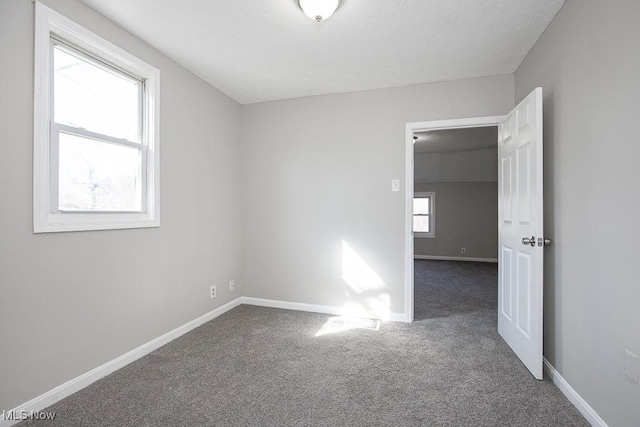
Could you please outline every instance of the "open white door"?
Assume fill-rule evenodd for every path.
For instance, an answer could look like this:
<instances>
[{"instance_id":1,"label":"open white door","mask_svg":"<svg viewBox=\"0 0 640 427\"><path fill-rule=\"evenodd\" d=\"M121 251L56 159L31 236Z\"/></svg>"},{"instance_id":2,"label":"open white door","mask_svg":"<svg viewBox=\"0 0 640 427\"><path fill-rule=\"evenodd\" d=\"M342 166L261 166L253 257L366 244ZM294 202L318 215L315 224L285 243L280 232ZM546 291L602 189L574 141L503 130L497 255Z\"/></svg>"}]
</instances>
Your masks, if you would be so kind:
<instances>
[{"instance_id":1,"label":"open white door","mask_svg":"<svg viewBox=\"0 0 640 427\"><path fill-rule=\"evenodd\" d=\"M536 88L511 112L499 127L499 269L498 300L498 330L500 334L535 377L542 380L543 366L543 254L545 242L543 232L543 189L542 88Z\"/></svg>"}]
</instances>

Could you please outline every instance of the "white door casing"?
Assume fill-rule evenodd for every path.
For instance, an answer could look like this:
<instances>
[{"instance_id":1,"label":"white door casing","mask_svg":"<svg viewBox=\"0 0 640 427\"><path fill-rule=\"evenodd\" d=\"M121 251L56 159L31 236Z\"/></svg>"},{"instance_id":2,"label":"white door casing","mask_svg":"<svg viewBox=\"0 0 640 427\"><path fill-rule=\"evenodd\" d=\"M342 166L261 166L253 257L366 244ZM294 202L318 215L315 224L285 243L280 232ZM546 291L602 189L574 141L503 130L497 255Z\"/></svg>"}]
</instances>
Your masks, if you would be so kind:
<instances>
[{"instance_id":1,"label":"white door casing","mask_svg":"<svg viewBox=\"0 0 640 427\"><path fill-rule=\"evenodd\" d=\"M414 251L413 218L414 176L414 155L413 136L415 132L420 132L432 130L453 129L498 126L503 123L507 116L489 116L485 117L481 117L415 122L409 122L406 126L405 155L406 156L405 175L406 188L405 193L405 313L404 322L412 322L414 319Z\"/></svg>"},{"instance_id":2,"label":"white door casing","mask_svg":"<svg viewBox=\"0 0 640 427\"><path fill-rule=\"evenodd\" d=\"M544 246L543 223L543 155L542 126L542 88L536 88L508 114L504 122L500 124L498 153L499 157L499 189L498 206L499 232L498 331L536 379L542 379L543 365L543 258ZM533 239L533 246L523 243L523 238Z\"/></svg>"}]
</instances>

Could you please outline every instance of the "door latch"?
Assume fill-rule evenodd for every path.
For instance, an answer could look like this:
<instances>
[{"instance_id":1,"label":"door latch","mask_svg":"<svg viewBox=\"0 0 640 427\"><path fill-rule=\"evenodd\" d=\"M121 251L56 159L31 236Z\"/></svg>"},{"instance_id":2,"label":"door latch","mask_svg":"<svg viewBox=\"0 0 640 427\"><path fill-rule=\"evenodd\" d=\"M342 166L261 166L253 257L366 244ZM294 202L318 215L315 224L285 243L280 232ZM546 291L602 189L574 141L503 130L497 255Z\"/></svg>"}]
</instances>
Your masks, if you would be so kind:
<instances>
[{"instance_id":1,"label":"door latch","mask_svg":"<svg viewBox=\"0 0 640 427\"><path fill-rule=\"evenodd\" d=\"M549 246L551 243L551 239L547 238L538 238L538 246L541 247L544 245L545 246Z\"/></svg>"}]
</instances>

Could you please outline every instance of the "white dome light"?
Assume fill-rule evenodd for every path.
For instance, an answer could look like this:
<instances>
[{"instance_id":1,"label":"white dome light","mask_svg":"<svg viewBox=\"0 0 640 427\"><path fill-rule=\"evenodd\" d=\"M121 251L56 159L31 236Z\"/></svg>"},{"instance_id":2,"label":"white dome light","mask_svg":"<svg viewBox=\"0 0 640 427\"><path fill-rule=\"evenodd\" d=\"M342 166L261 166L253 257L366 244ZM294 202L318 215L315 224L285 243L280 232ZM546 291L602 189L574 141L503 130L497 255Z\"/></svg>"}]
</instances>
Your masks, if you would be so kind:
<instances>
[{"instance_id":1,"label":"white dome light","mask_svg":"<svg viewBox=\"0 0 640 427\"><path fill-rule=\"evenodd\" d=\"M299 4L304 13L310 18L315 20L319 22L330 17L334 13L337 8L339 4L339 0L299 0Z\"/></svg>"}]
</instances>

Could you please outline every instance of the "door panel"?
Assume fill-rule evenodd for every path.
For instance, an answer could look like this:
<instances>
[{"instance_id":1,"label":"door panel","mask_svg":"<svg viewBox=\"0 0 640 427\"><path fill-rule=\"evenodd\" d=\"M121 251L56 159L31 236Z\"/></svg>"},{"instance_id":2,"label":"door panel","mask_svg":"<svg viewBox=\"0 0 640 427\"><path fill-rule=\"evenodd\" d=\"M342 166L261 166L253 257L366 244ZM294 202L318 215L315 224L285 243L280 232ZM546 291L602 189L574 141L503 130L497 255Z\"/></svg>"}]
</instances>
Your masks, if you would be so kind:
<instances>
[{"instance_id":1,"label":"door panel","mask_svg":"<svg viewBox=\"0 0 640 427\"><path fill-rule=\"evenodd\" d=\"M510 279L513 270L512 265L512 250L507 247L502 247L501 261L499 263L499 267L501 270L501 281L504 285L500 289L500 302L499 306L501 310L501 314L511 321L512 317L512 285L513 281Z\"/></svg>"},{"instance_id":2,"label":"door panel","mask_svg":"<svg viewBox=\"0 0 640 427\"><path fill-rule=\"evenodd\" d=\"M542 88L537 88L514 109L499 127L499 156L500 160L499 177L499 263L500 267L499 288L498 330L500 334L536 378L542 380L542 339L543 245L538 239L543 237L542 146ZM535 245L523 244L523 238L533 239Z\"/></svg>"},{"instance_id":3,"label":"door panel","mask_svg":"<svg viewBox=\"0 0 640 427\"><path fill-rule=\"evenodd\" d=\"M518 174L517 178L518 182L518 194L521 196L517 198L518 202L518 223L523 226L530 225L531 212L530 211L530 199L531 195L530 188L530 180L529 180L531 172L529 168L530 158L529 154L530 144L527 143L517 149L518 169Z\"/></svg>"},{"instance_id":4,"label":"door panel","mask_svg":"<svg viewBox=\"0 0 640 427\"><path fill-rule=\"evenodd\" d=\"M511 192L513 187L512 184L512 155L509 155L508 157L501 159L502 169L502 175L504 178L501 183L502 207L502 219L505 224L510 224L512 221L512 210L513 200Z\"/></svg>"},{"instance_id":5,"label":"door panel","mask_svg":"<svg viewBox=\"0 0 640 427\"><path fill-rule=\"evenodd\" d=\"M518 277L517 284L518 288L517 299L518 303L517 318L517 325L519 330L528 338L530 337L530 324L531 320L530 311L531 295L530 291L531 287L531 258L528 254L520 252L518 255L518 265L517 269Z\"/></svg>"}]
</instances>

